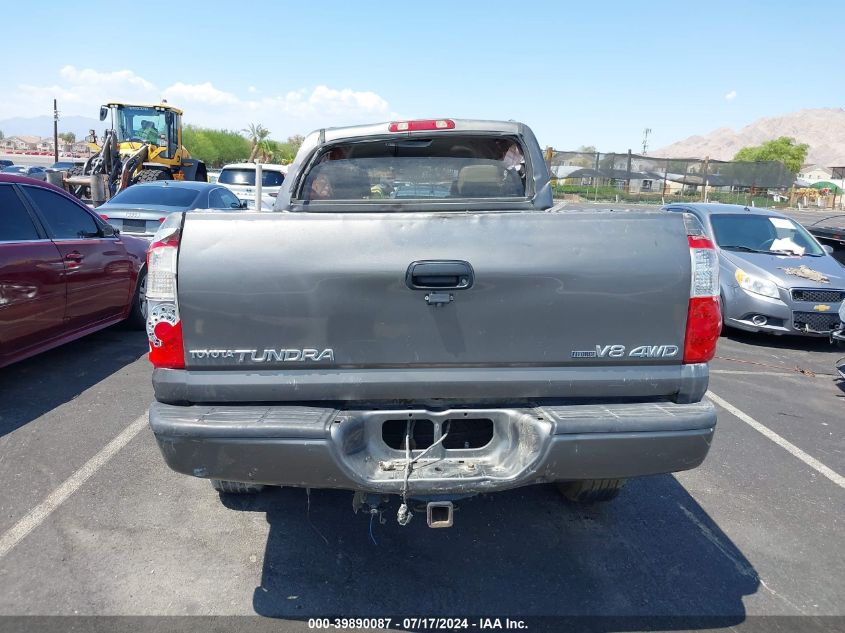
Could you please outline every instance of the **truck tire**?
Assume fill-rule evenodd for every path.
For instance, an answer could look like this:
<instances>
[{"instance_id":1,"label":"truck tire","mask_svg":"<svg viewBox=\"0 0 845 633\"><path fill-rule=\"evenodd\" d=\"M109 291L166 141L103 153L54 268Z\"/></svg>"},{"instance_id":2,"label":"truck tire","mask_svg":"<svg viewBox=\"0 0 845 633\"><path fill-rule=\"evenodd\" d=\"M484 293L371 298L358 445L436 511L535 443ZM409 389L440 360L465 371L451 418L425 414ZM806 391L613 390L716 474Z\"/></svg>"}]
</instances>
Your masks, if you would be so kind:
<instances>
[{"instance_id":1,"label":"truck tire","mask_svg":"<svg viewBox=\"0 0 845 633\"><path fill-rule=\"evenodd\" d=\"M626 479L608 479L606 480L582 480L576 481L558 482L557 486L561 494L568 500L573 502L586 504L610 501L616 498L626 483Z\"/></svg>"},{"instance_id":2,"label":"truck tire","mask_svg":"<svg viewBox=\"0 0 845 633\"><path fill-rule=\"evenodd\" d=\"M146 300L146 287L147 273L146 269L142 269L139 274L135 292L133 298L129 316L126 322L127 326L133 329L146 330L147 311Z\"/></svg>"},{"instance_id":3,"label":"truck tire","mask_svg":"<svg viewBox=\"0 0 845 633\"><path fill-rule=\"evenodd\" d=\"M167 180L172 180L172 175L167 170L153 169L143 169L133 181L133 185L144 182L151 182Z\"/></svg>"},{"instance_id":4,"label":"truck tire","mask_svg":"<svg viewBox=\"0 0 845 633\"><path fill-rule=\"evenodd\" d=\"M215 490L221 493L228 494L254 494L262 491L266 487L262 484L247 483L215 479L210 479L211 483Z\"/></svg>"}]
</instances>

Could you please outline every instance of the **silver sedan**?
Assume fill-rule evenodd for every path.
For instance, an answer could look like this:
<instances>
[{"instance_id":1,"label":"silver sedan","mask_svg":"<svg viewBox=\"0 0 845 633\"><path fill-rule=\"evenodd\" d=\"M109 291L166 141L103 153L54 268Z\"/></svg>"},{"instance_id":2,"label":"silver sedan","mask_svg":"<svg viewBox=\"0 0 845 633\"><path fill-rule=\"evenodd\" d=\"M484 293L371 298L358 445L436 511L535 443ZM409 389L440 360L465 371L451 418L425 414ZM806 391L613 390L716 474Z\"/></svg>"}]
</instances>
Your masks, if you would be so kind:
<instances>
[{"instance_id":1,"label":"silver sedan","mask_svg":"<svg viewBox=\"0 0 845 633\"><path fill-rule=\"evenodd\" d=\"M822 247L815 238L795 220L769 209L744 207L740 205L703 204L674 204L663 208L668 211L690 213L698 218L719 252L722 311L725 326L749 331L829 337L833 331L841 329L839 311L845 296L845 268L831 256L829 248Z\"/></svg>"},{"instance_id":2,"label":"silver sedan","mask_svg":"<svg viewBox=\"0 0 845 633\"><path fill-rule=\"evenodd\" d=\"M46 181L46 169L40 166L20 165L11 165L0 170L0 173L4 173L32 178L37 180Z\"/></svg>"},{"instance_id":3,"label":"silver sedan","mask_svg":"<svg viewBox=\"0 0 845 633\"><path fill-rule=\"evenodd\" d=\"M226 188L215 184L191 181L178 181L164 180L133 185L121 191L107 202L96 209L102 218L124 233L151 239L169 213L201 209L236 212L243 211L245 204Z\"/></svg>"}]
</instances>

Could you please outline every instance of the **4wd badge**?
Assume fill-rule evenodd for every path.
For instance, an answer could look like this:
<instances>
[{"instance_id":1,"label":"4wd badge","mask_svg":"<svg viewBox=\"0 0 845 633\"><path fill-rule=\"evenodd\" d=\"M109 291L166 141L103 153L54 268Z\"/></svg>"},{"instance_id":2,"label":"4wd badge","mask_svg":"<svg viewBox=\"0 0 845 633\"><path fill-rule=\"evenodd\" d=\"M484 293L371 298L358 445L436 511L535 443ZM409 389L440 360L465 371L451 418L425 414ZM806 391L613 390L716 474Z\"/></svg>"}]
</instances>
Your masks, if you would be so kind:
<instances>
[{"instance_id":1,"label":"4wd badge","mask_svg":"<svg viewBox=\"0 0 845 633\"><path fill-rule=\"evenodd\" d=\"M680 348L676 345L643 345L637 346L629 350L623 345L596 345L594 350L587 350L571 351L571 358L621 358L625 357L646 358L671 358L677 356Z\"/></svg>"}]
</instances>

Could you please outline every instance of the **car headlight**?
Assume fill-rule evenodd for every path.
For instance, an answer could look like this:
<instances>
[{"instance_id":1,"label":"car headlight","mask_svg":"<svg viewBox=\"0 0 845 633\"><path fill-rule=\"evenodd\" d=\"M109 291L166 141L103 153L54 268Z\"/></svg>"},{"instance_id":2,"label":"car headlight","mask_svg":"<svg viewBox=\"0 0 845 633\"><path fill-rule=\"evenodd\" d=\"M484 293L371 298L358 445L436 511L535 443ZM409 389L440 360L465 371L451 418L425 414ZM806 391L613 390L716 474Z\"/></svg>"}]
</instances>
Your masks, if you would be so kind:
<instances>
[{"instance_id":1,"label":"car headlight","mask_svg":"<svg viewBox=\"0 0 845 633\"><path fill-rule=\"evenodd\" d=\"M773 298L779 298L779 292L776 284L770 281L754 275L749 274L738 268L735 273L735 277L740 287L752 293Z\"/></svg>"}]
</instances>

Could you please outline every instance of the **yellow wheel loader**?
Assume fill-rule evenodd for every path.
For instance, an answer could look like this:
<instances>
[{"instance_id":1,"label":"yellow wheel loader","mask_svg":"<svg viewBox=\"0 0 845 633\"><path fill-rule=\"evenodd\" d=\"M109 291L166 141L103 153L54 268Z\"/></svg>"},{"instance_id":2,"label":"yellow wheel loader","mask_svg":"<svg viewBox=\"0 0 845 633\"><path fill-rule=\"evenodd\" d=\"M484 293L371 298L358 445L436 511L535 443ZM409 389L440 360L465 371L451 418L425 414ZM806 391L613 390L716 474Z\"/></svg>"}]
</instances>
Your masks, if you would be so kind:
<instances>
[{"instance_id":1,"label":"yellow wheel loader","mask_svg":"<svg viewBox=\"0 0 845 633\"><path fill-rule=\"evenodd\" d=\"M137 105L122 103L109 103L100 107L100 121L109 120L109 127L103 135L102 142L98 142L95 131L91 130L88 139L89 147L94 153L83 165L70 171L69 183L73 192L79 197L90 198L89 187L80 183L93 174L102 174L106 176L105 197L109 198L130 185L142 182L169 180L208 181L206 167L202 161L192 158L182 144L182 111L165 103L155 105Z\"/></svg>"}]
</instances>

